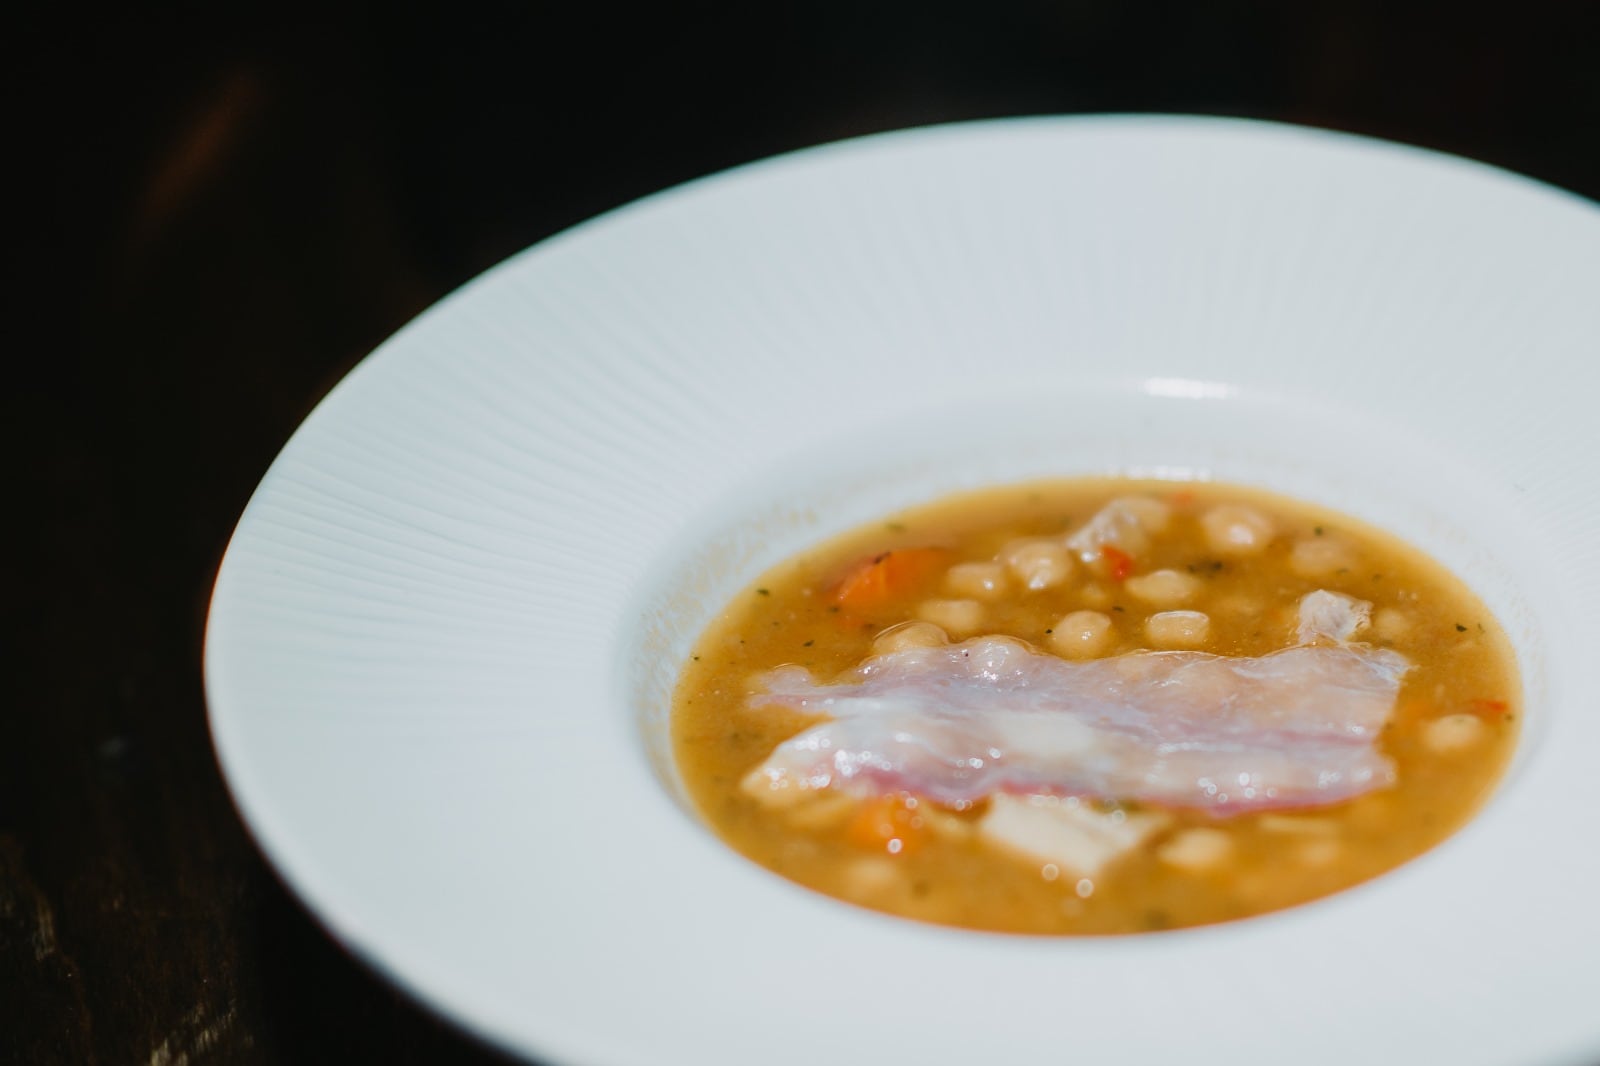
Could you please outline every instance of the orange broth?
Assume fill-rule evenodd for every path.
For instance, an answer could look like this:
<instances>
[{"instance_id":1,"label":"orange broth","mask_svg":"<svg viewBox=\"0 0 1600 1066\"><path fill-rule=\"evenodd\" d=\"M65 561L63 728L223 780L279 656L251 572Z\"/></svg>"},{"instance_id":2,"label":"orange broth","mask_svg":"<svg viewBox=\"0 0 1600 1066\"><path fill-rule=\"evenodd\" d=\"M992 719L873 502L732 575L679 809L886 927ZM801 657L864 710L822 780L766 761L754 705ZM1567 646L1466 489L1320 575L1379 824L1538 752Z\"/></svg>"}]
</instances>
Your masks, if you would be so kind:
<instances>
[{"instance_id":1,"label":"orange broth","mask_svg":"<svg viewBox=\"0 0 1600 1066\"><path fill-rule=\"evenodd\" d=\"M837 898L900 916L969 928L1037 934L1121 934L1199 925L1248 917L1313 900L1368 880L1430 849L1465 824L1490 794L1514 751L1523 711L1514 653L1494 618L1460 580L1398 539L1333 511L1254 490L1207 483L1090 479L1026 484L965 494L898 513L803 552L768 571L735 598L696 643L673 696L672 737L681 776L702 815L729 846L787 878ZM984 798L956 810L911 794L869 795L827 787L799 797L767 795L750 776L775 747L818 720L787 708L749 706L763 673L793 663L829 682L897 644L1003 633L1045 653L1081 658L1180 648L1228 656L1259 656L1293 645L1296 603L1319 588L1371 603L1370 619L1353 639L1400 652L1412 662L1378 744L1397 772L1393 783L1327 807L1226 815L1111 798ZM1145 826L1141 839L1089 873L991 833L996 802L1063 806ZM1162 528L1138 554L1111 550L1089 563L1070 551L1063 566L1055 548L1115 498L1145 501Z\"/></svg>"}]
</instances>

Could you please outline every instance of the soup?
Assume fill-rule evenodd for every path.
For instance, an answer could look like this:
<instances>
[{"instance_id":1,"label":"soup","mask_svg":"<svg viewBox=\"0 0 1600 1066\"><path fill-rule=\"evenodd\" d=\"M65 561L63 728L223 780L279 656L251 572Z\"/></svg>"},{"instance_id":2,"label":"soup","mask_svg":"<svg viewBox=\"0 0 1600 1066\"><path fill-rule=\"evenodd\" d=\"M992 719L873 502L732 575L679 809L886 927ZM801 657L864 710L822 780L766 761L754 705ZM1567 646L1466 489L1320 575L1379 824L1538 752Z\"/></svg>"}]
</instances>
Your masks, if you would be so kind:
<instances>
[{"instance_id":1,"label":"soup","mask_svg":"<svg viewBox=\"0 0 1600 1066\"><path fill-rule=\"evenodd\" d=\"M1253 490L1212 484L1098 479L1028 484L963 495L890 516L781 563L740 594L698 640L673 696L673 748L686 788L708 823L734 848L777 873L828 895L905 917L973 928L1041 934L1116 934L1184 927L1248 917L1322 897L1380 874L1434 846L1472 817L1510 760L1521 718L1514 654L1492 616L1458 579L1396 538L1328 510Z\"/></svg>"}]
</instances>

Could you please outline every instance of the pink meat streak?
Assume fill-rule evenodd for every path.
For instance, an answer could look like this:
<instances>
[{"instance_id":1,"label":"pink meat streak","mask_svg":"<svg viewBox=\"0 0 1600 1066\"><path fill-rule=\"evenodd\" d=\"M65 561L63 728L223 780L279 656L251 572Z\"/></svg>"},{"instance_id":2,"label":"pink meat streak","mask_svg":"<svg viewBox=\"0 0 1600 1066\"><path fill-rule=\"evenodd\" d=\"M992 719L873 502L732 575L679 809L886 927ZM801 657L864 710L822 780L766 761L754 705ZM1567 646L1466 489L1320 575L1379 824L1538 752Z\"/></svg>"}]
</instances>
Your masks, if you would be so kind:
<instances>
[{"instance_id":1,"label":"pink meat streak","mask_svg":"<svg viewBox=\"0 0 1600 1066\"><path fill-rule=\"evenodd\" d=\"M958 807L995 792L1050 794L1213 811L1220 815L1330 804L1393 782L1393 766L1376 745L1410 663L1399 653L1357 644L1296 646L1258 657L1228 657L1196 652L1144 651L1080 663L1042 654L1011 638L984 637L935 648L913 648L871 658L836 683L819 685L803 667L784 667L764 675L765 692L750 698L752 707L782 705L828 718L780 745L757 771L771 787L834 788L879 793L904 790Z\"/></svg>"}]
</instances>

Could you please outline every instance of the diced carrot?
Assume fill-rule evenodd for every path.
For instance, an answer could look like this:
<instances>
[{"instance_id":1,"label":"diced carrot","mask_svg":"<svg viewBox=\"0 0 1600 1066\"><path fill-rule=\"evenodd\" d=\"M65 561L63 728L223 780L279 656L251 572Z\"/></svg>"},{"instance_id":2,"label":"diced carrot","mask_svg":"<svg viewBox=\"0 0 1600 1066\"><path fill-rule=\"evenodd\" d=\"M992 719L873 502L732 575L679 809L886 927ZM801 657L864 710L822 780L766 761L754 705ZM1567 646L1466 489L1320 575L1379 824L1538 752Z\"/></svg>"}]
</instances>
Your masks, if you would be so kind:
<instances>
[{"instance_id":1,"label":"diced carrot","mask_svg":"<svg viewBox=\"0 0 1600 1066\"><path fill-rule=\"evenodd\" d=\"M1172 492L1169 496L1169 501L1173 506L1181 509L1187 508L1193 504L1196 498L1193 490L1187 489L1183 489Z\"/></svg>"},{"instance_id":2,"label":"diced carrot","mask_svg":"<svg viewBox=\"0 0 1600 1066\"><path fill-rule=\"evenodd\" d=\"M1504 714L1509 708L1509 704L1506 700L1480 698L1469 701L1469 708L1473 713L1491 715Z\"/></svg>"},{"instance_id":3,"label":"diced carrot","mask_svg":"<svg viewBox=\"0 0 1600 1066\"><path fill-rule=\"evenodd\" d=\"M1134 567L1134 560L1132 556L1112 545L1106 544L1100 546L1100 551L1109 566L1110 576L1115 580L1119 581L1123 580L1132 574Z\"/></svg>"},{"instance_id":4,"label":"diced carrot","mask_svg":"<svg viewBox=\"0 0 1600 1066\"><path fill-rule=\"evenodd\" d=\"M889 550L862 561L850 569L835 588L834 602L847 610L868 611L913 590L946 562L949 552L942 548L922 547Z\"/></svg>"},{"instance_id":5,"label":"diced carrot","mask_svg":"<svg viewBox=\"0 0 1600 1066\"><path fill-rule=\"evenodd\" d=\"M864 802L845 828L845 837L853 846L898 855L908 854L921 845L926 830L923 820L918 812L919 800L904 792L874 798Z\"/></svg>"}]
</instances>

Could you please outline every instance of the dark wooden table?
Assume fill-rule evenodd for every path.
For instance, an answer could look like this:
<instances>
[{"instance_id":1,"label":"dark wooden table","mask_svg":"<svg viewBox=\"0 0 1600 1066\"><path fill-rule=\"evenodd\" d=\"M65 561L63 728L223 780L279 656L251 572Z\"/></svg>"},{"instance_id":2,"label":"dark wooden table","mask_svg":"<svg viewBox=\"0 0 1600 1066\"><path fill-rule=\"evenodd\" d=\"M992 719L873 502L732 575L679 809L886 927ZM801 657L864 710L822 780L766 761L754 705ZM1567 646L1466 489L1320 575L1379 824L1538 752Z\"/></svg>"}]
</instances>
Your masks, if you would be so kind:
<instances>
[{"instance_id":1,"label":"dark wooden table","mask_svg":"<svg viewBox=\"0 0 1600 1066\"><path fill-rule=\"evenodd\" d=\"M655 5L649 15L533 3L497 13L352 7L289 26L245 14L62 12L14 33L8 169L24 178L9 255L15 304L6 346L23 384L7 390L18 547L11 553L12 685L0 732L0 1062L139 1064L500 1061L350 959L264 863L233 809L210 747L199 671L205 611L215 566L251 489L300 419L351 364L424 307L506 255L588 216L679 181L779 151L902 125L1021 113L1158 110L1246 115L1331 126L1461 152L1600 198L1600 25L1594 4L1510 5L1494 16L1460 4L1401 16L1378 4L1229 3L1157 13L1142 5L1059 2L960 4Z\"/></svg>"}]
</instances>

